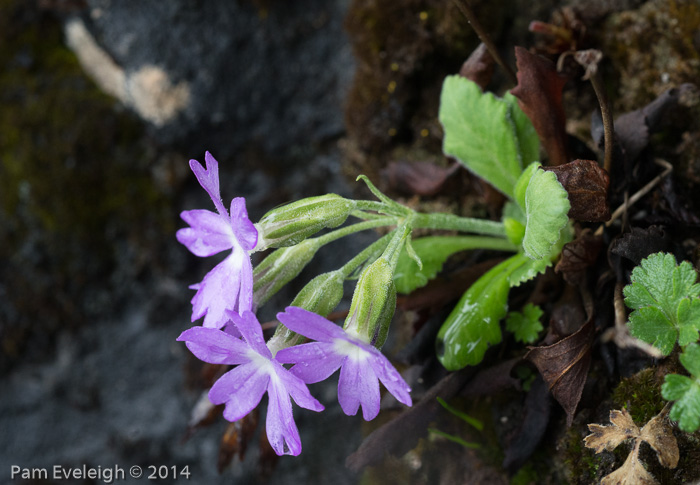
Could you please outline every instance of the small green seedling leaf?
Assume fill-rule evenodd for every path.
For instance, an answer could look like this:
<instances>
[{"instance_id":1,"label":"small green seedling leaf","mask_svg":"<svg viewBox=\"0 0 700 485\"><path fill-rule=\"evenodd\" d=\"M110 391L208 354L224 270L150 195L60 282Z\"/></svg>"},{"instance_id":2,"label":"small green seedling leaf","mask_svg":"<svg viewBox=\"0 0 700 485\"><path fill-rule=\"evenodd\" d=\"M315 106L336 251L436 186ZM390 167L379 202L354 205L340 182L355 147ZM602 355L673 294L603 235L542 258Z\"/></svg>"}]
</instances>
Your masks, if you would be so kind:
<instances>
[{"instance_id":1,"label":"small green seedling leaf","mask_svg":"<svg viewBox=\"0 0 700 485\"><path fill-rule=\"evenodd\" d=\"M506 330L513 333L516 341L528 344L533 343L537 340L538 335L543 329L540 319L544 313L540 307L529 302L522 310L522 312L510 312L506 320Z\"/></svg>"},{"instance_id":2,"label":"small green seedling leaf","mask_svg":"<svg viewBox=\"0 0 700 485\"><path fill-rule=\"evenodd\" d=\"M677 340L682 347L698 340L700 325L700 285L696 283L697 274L690 263L685 261L678 265L672 254L656 253L643 260L633 271L631 278L632 283L624 288L625 304L634 310L629 317L630 332L633 336L653 345L665 355L671 354Z\"/></svg>"},{"instance_id":3,"label":"small green seedling leaf","mask_svg":"<svg viewBox=\"0 0 700 485\"><path fill-rule=\"evenodd\" d=\"M568 223L568 213L570 205L566 192L554 173L540 170L538 163L536 169L532 169L533 163L523 174L516 187L516 200L524 211L526 220L526 228L522 243L525 253L531 258L537 260L551 260L553 249L560 238L561 231ZM522 185L524 180L528 181L523 195Z\"/></svg>"},{"instance_id":4,"label":"small green seedling leaf","mask_svg":"<svg viewBox=\"0 0 700 485\"><path fill-rule=\"evenodd\" d=\"M666 375L661 391L664 398L670 401L675 401L670 411L669 416L672 420L677 421L680 429L690 433L697 431L700 426L700 345L693 343L686 347L685 351L680 357L681 362L691 375L690 377L674 374Z\"/></svg>"},{"instance_id":5,"label":"small green seedling leaf","mask_svg":"<svg viewBox=\"0 0 700 485\"><path fill-rule=\"evenodd\" d=\"M466 414L458 410L452 406L447 403L443 398L437 397L437 401L441 404L442 407L455 416L461 419L478 430L483 431L484 424L481 421Z\"/></svg>"},{"instance_id":6,"label":"small green seedling leaf","mask_svg":"<svg viewBox=\"0 0 700 485\"><path fill-rule=\"evenodd\" d=\"M523 160L532 158L537 143L537 156L539 152L537 137L533 130L528 129L529 120L518 111L517 103L496 97L491 93L483 93L477 84L457 75L446 77L442 89L439 112L439 118L444 128L443 150L446 155L454 157L474 173L487 181L504 194L512 199L514 186L522 170Z\"/></svg>"},{"instance_id":7,"label":"small green seedling leaf","mask_svg":"<svg viewBox=\"0 0 700 485\"><path fill-rule=\"evenodd\" d=\"M407 294L418 288L426 285L428 281L436 276L442 268L443 264L452 254L469 249L484 248L509 250L506 241L501 238L493 238L482 236L429 236L413 240L411 246L415 256L411 256L407 247L401 254L394 272L394 281L398 293ZM422 262L422 268L417 264L416 257Z\"/></svg>"},{"instance_id":8,"label":"small green seedling leaf","mask_svg":"<svg viewBox=\"0 0 700 485\"><path fill-rule=\"evenodd\" d=\"M451 441L459 444L466 448L471 449L477 449L481 448L481 445L477 443L469 442L461 438L442 431L434 428L428 428L428 431L434 434L438 435Z\"/></svg>"}]
</instances>

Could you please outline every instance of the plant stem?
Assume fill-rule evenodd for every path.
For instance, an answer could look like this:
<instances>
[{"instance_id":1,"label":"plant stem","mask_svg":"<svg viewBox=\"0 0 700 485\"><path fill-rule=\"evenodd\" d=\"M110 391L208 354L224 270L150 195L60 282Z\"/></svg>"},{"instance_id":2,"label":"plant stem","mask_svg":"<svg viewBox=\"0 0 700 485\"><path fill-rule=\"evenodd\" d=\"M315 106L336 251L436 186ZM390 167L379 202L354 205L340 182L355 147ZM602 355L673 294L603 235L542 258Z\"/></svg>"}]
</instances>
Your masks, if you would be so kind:
<instances>
[{"instance_id":1,"label":"plant stem","mask_svg":"<svg viewBox=\"0 0 700 485\"><path fill-rule=\"evenodd\" d=\"M460 217L452 214L442 213L437 213L425 214L419 213L415 215L413 223L413 228L425 228L447 230L454 230L462 232L468 232L478 234L505 237L505 229L502 223L493 221L471 218Z\"/></svg>"},{"instance_id":2,"label":"plant stem","mask_svg":"<svg viewBox=\"0 0 700 485\"><path fill-rule=\"evenodd\" d=\"M612 115L600 74L596 72L590 79L600 105L604 131L604 169L610 174L612 162L614 131L614 125Z\"/></svg>"},{"instance_id":3,"label":"plant stem","mask_svg":"<svg viewBox=\"0 0 700 485\"><path fill-rule=\"evenodd\" d=\"M393 235L393 232L384 236L365 248L365 249L358 254L342 267L337 270L347 278L362 264L366 261L378 258L384 251L390 240Z\"/></svg>"},{"instance_id":4,"label":"plant stem","mask_svg":"<svg viewBox=\"0 0 700 485\"><path fill-rule=\"evenodd\" d=\"M383 217L381 218L373 219L350 225L326 234L315 239L319 246L319 247L351 234L373 228L384 226L396 225L396 217Z\"/></svg>"},{"instance_id":5,"label":"plant stem","mask_svg":"<svg viewBox=\"0 0 700 485\"><path fill-rule=\"evenodd\" d=\"M482 25L474 13L468 1L469 0L453 0L453 2L467 19L479 38L485 45L492 56L505 72L513 84L518 85L517 77L511 67L505 63L504 59L502 58L495 45Z\"/></svg>"}]
</instances>

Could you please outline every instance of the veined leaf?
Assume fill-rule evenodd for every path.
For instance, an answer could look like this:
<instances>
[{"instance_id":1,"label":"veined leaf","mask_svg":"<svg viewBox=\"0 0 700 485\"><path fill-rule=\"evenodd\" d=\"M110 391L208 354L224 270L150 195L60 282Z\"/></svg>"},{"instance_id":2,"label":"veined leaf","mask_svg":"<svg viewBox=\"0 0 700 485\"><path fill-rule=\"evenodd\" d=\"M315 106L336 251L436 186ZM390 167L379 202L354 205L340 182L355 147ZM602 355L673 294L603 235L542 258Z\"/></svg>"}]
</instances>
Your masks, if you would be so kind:
<instances>
[{"instance_id":1,"label":"veined leaf","mask_svg":"<svg viewBox=\"0 0 700 485\"><path fill-rule=\"evenodd\" d=\"M672 420L677 421L681 429L690 433L695 432L700 426L700 345L693 343L688 346L680 357L681 362L691 375L690 377L673 374L665 376L665 381L662 387L662 396L669 401L676 401L671 409L669 415Z\"/></svg>"},{"instance_id":2,"label":"veined leaf","mask_svg":"<svg viewBox=\"0 0 700 485\"><path fill-rule=\"evenodd\" d=\"M425 286L429 280L435 277L442 268L443 264L451 255L464 250L479 248L510 250L512 249L509 242L501 238L496 238L477 236L430 236L412 240L413 251L422 262L422 268L416 263L415 258L411 258L407 251L403 249L394 272L394 281L398 293L407 294L418 288Z\"/></svg>"},{"instance_id":3,"label":"veined leaf","mask_svg":"<svg viewBox=\"0 0 700 485\"><path fill-rule=\"evenodd\" d=\"M533 162L540 160L540 144L538 135L532 123L528 117L519 106L517 98L508 91L502 99L510 105L510 114L515 126L522 166L526 167Z\"/></svg>"},{"instance_id":4,"label":"veined leaf","mask_svg":"<svg viewBox=\"0 0 700 485\"><path fill-rule=\"evenodd\" d=\"M479 364L489 346L500 342L502 337L499 322L507 313L507 299L510 286L508 281L508 277L512 269L522 264L525 257L521 254L517 254L497 265L487 272L466 291L442 326L437 337L438 358L447 370L457 370L466 366Z\"/></svg>"},{"instance_id":5,"label":"veined leaf","mask_svg":"<svg viewBox=\"0 0 700 485\"><path fill-rule=\"evenodd\" d=\"M658 348L665 355L669 355L677 340L682 347L695 341L700 337L700 299L697 298L700 293L700 285L696 284L697 274L690 263L685 261L677 265L673 254L655 253L646 258L633 270L631 278L632 283L623 289L626 305L635 310L629 315L629 328L632 335Z\"/></svg>"},{"instance_id":6,"label":"veined leaf","mask_svg":"<svg viewBox=\"0 0 700 485\"><path fill-rule=\"evenodd\" d=\"M474 173L487 181L504 194L512 198L514 184L520 175L523 167L521 149L527 152L527 158L531 157L533 141L528 138L528 131L525 125L526 120L513 110L512 103L496 97L490 93L483 93L477 84L459 76L455 75L446 77L443 85L440 103L439 118L444 128L443 150L446 155L454 157ZM519 133L524 137L522 144L518 137Z\"/></svg>"},{"instance_id":7,"label":"veined leaf","mask_svg":"<svg viewBox=\"0 0 700 485\"><path fill-rule=\"evenodd\" d=\"M517 182L516 199L521 204L523 179L530 175L524 195L524 206L520 206L524 211L526 219L526 226L525 233L522 243L525 253L534 260L551 259L553 249L560 238L561 231L568 223L568 213L570 206L566 192L553 173L537 169L532 170L532 164L523 174L523 178Z\"/></svg>"}]
</instances>

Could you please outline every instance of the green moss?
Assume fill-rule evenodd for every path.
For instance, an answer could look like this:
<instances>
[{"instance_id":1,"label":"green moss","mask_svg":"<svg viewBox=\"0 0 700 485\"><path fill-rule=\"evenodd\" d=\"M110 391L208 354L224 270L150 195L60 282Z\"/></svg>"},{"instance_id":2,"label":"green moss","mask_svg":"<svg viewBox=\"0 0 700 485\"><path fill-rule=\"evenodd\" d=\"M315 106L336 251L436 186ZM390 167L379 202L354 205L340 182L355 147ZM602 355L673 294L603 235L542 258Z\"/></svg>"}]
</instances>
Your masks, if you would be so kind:
<instances>
[{"instance_id":1,"label":"green moss","mask_svg":"<svg viewBox=\"0 0 700 485\"><path fill-rule=\"evenodd\" d=\"M629 378L622 380L612 393L613 405L612 409L626 409L630 414L635 422L641 426L659 413L665 404L660 392L660 388L663 383L663 376L660 380L655 368L649 368L641 371Z\"/></svg>"}]
</instances>

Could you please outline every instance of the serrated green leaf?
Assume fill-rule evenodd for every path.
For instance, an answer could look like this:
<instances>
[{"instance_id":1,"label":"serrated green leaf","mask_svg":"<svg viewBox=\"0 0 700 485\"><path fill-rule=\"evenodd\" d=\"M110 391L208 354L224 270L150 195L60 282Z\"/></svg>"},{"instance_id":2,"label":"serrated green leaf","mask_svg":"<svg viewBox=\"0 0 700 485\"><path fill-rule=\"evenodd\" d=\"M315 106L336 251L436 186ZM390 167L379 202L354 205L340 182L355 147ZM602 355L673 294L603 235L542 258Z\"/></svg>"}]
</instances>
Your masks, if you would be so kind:
<instances>
[{"instance_id":1,"label":"serrated green leaf","mask_svg":"<svg viewBox=\"0 0 700 485\"><path fill-rule=\"evenodd\" d=\"M659 349L663 355L669 355L675 345L678 335L678 333L674 325L663 311L656 307L644 307L629 314L629 327L631 335L648 343Z\"/></svg>"},{"instance_id":2,"label":"serrated green leaf","mask_svg":"<svg viewBox=\"0 0 700 485\"><path fill-rule=\"evenodd\" d=\"M522 312L510 312L506 320L506 330L514 334L515 340L524 343L532 343L536 341L539 334L543 329L540 319L544 313L540 307L529 302L522 310Z\"/></svg>"},{"instance_id":3,"label":"serrated green leaf","mask_svg":"<svg viewBox=\"0 0 700 485\"><path fill-rule=\"evenodd\" d=\"M523 254L518 254L502 262L487 272L467 290L441 327L437 338L438 358L447 370L458 370L466 366L479 364L489 346L500 342L502 337L499 322L506 314L509 288L508 277L513 268L522 263Z\"/></svg>"},{"instance_id":4,"label":"serrated green leaf","mask_svg":"<svg viewBox=\"0 0 700 485\"><path fill-rule=\"evenodd\" d=\"M538 135L532 123L525 113L520 108L516 98L508 91L502 99L510 105L510 114L515 126L521 160L521 164L524 168L533 162L540 160L540 144Z\"/></svg>"},{"instance_id":5,"label":"serrated green leaf","mask_svg":"<svg viewBox=\"0 0 700 485\"><path fill-rule=\"evenodd\" d=\"M568 213L570 206L566 191L557 179L554 173L537 169L533 171L525 192L525 205L524 210L526 218L526 229L522 244L525 252L529 257L536 260L545 259L551 259L553 248L560 238L561 231L568 223Z\"/></svg>"},{"instance_id":6,"label":"serrated green leaf","mask_svg":"<svg viewBox=\"0 0 700 485\"><path fill-rule=\"evenodd\" d=\"M502 219L506 235L511 242L516 245L520 245L524 237L526 224L525 213L515 202L507 201L503 208Z\"/></svg>"},{"instance_id":7,"label":"serrated green leaf","mask_svg":"<svg viewBox=\"0 0 700 485\"><path fill-rule=\"evenodd\" d=\"M412 248L416 255L422 262L422 269L406 250L402 251L394 272L394 281L398 293L407 294L418 288L426 285L428 281L436 276L442 268L445 261L453 254L460 251L479 248L506 249L503 244L505 240L498 238L494 238L478 236L430 236L412 240Z\"/></svg>"},{"instance_id":8,"label":"serrated green leaf","mask_svg":"<svg viewBox=\"0 0 700 485\"><path fill-rule=\"evenodd\" d=\"M672 254L656 253L643 260L633 271L631 277L632 283L623 289L627 306L634 309L629 318L630 331L632 335L653 345L667 355L672 351L676 341L682 346L695 342L700 336L700 301L697 297L700 293L700 285L696 284L697 274L690 263L685 261L678 265Z\"/></svg>"},{"instance_id":9,"label":"serrated green leaf","mask_svg":"<svg viewBox=\"0 0 700 485\"><path fill-rule=\"evenodd\" d=\"M682 376L675 374L665 375L665 381L662 387L662 395L666 400L675 401L669 415L672 420L677 421L682 431L693 432L700 428L700 345L693 343L688 346L680 357L681 362L693 377Z\"/></svg>"},{"instance_id":10,"label":"serrated green leaf","mask_svg":"<svg viewBox=\"0 0 700 485\"><path fill-rule=\"evenodd\" d=\"M522 122L518 114L514 114L511 104L489 93L483 93L476 83L456 75L446 77L442 89L439 112L439 117L444 129L443 151L446 155L454 157L474 173L487 181L504 194L512 198L513 187L522 170L520 146L516 124ZM524 138L523 145L529 156L532 151L530 138Z\"/></svg>"}]
</instances>

